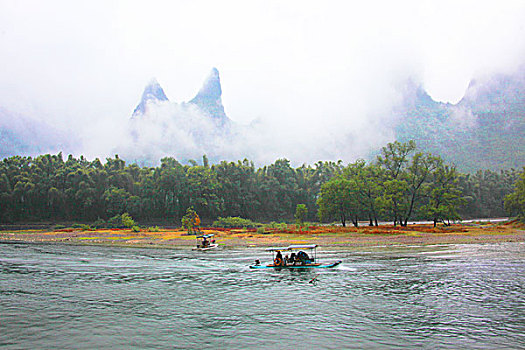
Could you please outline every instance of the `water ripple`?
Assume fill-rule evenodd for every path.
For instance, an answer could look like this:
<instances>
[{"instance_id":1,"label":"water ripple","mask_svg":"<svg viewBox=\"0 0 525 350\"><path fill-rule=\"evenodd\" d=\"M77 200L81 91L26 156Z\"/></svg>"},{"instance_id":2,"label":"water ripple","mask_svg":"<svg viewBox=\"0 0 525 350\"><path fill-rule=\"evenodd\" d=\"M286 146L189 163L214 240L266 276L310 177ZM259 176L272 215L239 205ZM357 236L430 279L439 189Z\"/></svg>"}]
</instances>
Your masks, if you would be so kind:
<instances>
[{"instance_id":1,"label":"water ripple","mask_svg":"<svg viewBox=\"0 0 525 350\"><path fill-rule=\"evenodd\" d=\"M445 245L407 249L397 248L366 252L332 251L319 252L327 260L343 259L339 268L322 270L251 270L246 267L254 260L264 256L264 251L256 249L229 249L204 254L192 251L16 244L0 244L0 348L111 348L260 349L314 347L327 349L376 348L453 348L499 349L524 347L525 308L523 303L524 271L524 245L518 242L488 245Z\"/></svg>"}]
</instances>

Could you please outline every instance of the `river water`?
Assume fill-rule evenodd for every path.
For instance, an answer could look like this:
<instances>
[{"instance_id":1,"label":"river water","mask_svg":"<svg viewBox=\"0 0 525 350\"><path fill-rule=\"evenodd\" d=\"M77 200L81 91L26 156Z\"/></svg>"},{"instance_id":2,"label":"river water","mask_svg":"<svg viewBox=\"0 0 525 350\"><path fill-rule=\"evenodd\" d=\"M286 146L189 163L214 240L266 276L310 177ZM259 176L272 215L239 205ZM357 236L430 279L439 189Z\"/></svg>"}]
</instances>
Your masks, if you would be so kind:
<instances>
[{"instance_id":1,"label":"river water","mask_svg":"<svg viewBox=\"0 0 525 350\"><path fill-rule=\"evenodd\" d=\"M426 247L363 249L359 251L330 250L318 251L318 257L325 261L343 260L338 268L301 271L250 270L246 267L256 259L267 260L263 249L228 249L204 252L181 250L101 247L14 243L0 245L0 348L13 349L53 348L70 349L148 348L217 349L291 349L305 348L344 349L435 348L510 349L525 348L525 243L450 245Z\"/></svg>"}]
</instances>

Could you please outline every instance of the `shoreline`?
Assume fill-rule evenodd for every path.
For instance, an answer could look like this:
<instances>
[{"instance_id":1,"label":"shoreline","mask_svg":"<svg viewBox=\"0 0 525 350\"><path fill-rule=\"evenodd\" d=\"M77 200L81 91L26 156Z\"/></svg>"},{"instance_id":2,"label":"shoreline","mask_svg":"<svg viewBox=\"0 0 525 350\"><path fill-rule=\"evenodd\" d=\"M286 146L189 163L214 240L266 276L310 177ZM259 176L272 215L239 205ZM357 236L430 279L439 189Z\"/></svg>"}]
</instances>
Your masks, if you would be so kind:
<instances>
[{"instance_id":1,"label":"shoreline","mask_svg":"<svg viewBox=\"0 0 525 350\"><path fill-rule=\"evenodd\" d=\"M444 244L474 244L508 242L525 242L525 225L517 222L499 223L442 226L434 229L432 225L410 225L406 227L381 226L377 227L317 227L309 231L298 231L288 230L265 233L258 233L248 229L233 229L205 228L200 233L213 234L220 248L264 248L272 246L283 246L291 244L316 244L322 248L351 250L370 247L393 247L426 246ZM152 248L161 249L180 249L185 250L195 248L197 241L195 235L190 235L182 229L133 232L128 229L106 229L85 231L72 229L52 230L22 230L0 231L0 243L47 243L69 245Z\"/></svg>"}]
</instances>

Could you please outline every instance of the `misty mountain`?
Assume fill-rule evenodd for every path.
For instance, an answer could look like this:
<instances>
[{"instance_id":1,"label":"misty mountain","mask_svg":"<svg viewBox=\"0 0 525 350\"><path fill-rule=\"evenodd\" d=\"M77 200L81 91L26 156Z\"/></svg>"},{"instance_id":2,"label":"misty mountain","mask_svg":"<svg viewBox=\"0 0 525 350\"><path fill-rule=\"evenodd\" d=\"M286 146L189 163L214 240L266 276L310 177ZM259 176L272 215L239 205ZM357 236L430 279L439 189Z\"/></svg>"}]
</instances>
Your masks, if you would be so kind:
<instances>
[{"instance_id":1,"label":"misty mountain","mask_svg":"<svg viewBox=\"0 0 525 350\"><path fill-rule=\"evenodd\" d=\"M219 160L223 157L231 157L233 149L228 141L232 138L233 124L226 114L222 102L222 91L218 69L213 68L203 85L194 98L187 102L178 103L169 101L162 88L156 80L152 80L145 88L140 101L129 120L127 133L129 137L124 137L123 142L114 149L114 153L118 153L126 159L142 164L156 164L163 156L174 156L181 160L194 159L199 159L205 154L212 160Z\"/></svg>"},{"instance_id":2,"label":"misty mountain","mask_svg":"<svg viewBox=\"0 0 525 350\"><path fill-rule=\"evenodd\" d=\"M170 156L184 162L190 159L201 159L204 154L213 162L248 158L263 165L283 156L302 163L301 156L319 160L334 160L345 157L352 161L346 152L355 146L350 141L356 142L362 147L361 156L379 147L367 143L368 136L356 137L364 133L358 129L347 141L344 137L348 130L341 129L336 133L328 135L317 129L312 135L292 138L293 131L281 128L261 118L248 125L239 125L228 118L222 103L222 89L218 70L214 67L194 98L187 102L176 103L169 100L159 83L154 79L147 84L136 107L125 125L91 127L91 134L78 130L66 131L43 120L16 113L0 108L0 157L63 152L78 152L97 157L118 154L124 159L144 165L156 165L162 157ZM525 68L513 75L496 75L473 80L458 104L435 102L419 84L410 81L406 83L401 92L402 99L374 130L374 135L387 134L385 130L394 130L384 142L415 140L419 149L442 156L446 161L456 164L459 170L468 172L483 169L521 168L525 163Z\"/></svg>"},{"instance_id":3,"label":"misty mountain","mask_svg":"<svg viewBox=\"0 0 525 350\"><path fill-rule=\"evenodd\" d=\"M481 169L497 169L520 168L525 165L525 70L522 69L517 75L495 75L482 79L472 80L463 98L456 104L436 102L419 86L410 82L404 87L402 104L394 110L394 126L396 139L400 141L414 140L420 149L442 156L446 161L456 164L459 170L469 172Z\"/></svg>"},{"instance_id":4,"label":"misty mountain","mask_svg":"<svg viewBox=\"0 0 525 350\"><path fill-rule=\"evenodd\" d=\"M57 153L65 149L72 150L72 139L67 133L52 126L44 122L0 107L0 159L15 155L32 156L47 153Z\"/></svg>"},{"instance_id":5,"label":"misty mountain","mask_svg":"<svg viewBox=\"0 0 525 350\"><path fill-rule=\"evenodd\" d=\"M150 82L145 88L141 98L140 102L135 109L132 116L143 115L147 110L148 104L157 104L160 102L169 101L164 92L162 88L154 77Z\"/></svg>"},{"instance_id":6,"label":"misty mountain","mask_svg":"<svg viewBox=\"0 0 525 350\"><path fill-rule=\"evenodd\" d=\"M202 87L197 94L189 103L198 106L198 108L204 112L210 117L222 124L229 121L229 118L226 116L222 102L222 90L220 82L219 71L214 67Z\"/></svg>"},{"instance_id":7,"label":"misty mountain","mask_svg":"<svg viewBox=\"0 0 525 350\"><path fill-rule=\"evenodd\" d=\"M188 109L196 109L208 118L216 121L221 126L230 122L229 118L226 116L222 102L222 91L219 73L216 68L212 68L211 72L201 88L193 99L188 102L184 102L180 105ZM169 101L162 88L156 79L152 79L145 88L140 101L132 114L132 118L148 114L148 107L155 108L160 104ZM175 118L178 116L172 116Z\"/></svg>"}]
</instances>

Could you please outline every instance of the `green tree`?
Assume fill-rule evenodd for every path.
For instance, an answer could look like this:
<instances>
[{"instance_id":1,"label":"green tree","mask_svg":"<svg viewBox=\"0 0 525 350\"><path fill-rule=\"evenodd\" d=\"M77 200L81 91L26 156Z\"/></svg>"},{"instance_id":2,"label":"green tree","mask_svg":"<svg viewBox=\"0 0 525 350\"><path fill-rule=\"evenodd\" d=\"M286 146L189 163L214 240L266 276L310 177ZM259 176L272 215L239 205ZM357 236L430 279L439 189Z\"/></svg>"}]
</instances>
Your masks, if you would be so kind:
<instances>
[{"instance_id":1,"label":"green tree","mask_svg":"<svg viewBox=\"0 0 525 350\"><path fill-rule=\"evenodd\" d=\"M297 204L295 213L294 218L295 216L296 221L299 225L303 225L304 223L304 221L308 213L308 210L305 204Z\"/></svg>"},{"instance_id":2,"label":"green tree","mask_svg":"<svg viewBox=\"0 0 525 350\"><path fill-rule=\"evenodd\" d=\"M181 221L183 227L187 230L188 234L193 234L194 232L195 227L199 225L200 223L200 219L197 213L193 208L194 207L188 207L186 213L182 218Z\"/></svg>"},{"instance_id":3,"label":"green tree","mask_svg":"<svg viewBox=\"0 0 525 350\"><path fill-rule=\"evenodd\" d=\"M510 215L516 215L520 220L525 222L525 166L521 173L519 178L516 182L515 186L514 191L506 196L504 204L507 211Z\"/></svg>"},{"instance_id":4,"label":"green tree","mask_svg":"<svg viewBox=\"0 0 525 350\"><path fill-rule=\"evenodd\" d=\"M351 219L357 205L356 202L355 197L350 194L356 191L351 181L339 175L338 177L334 178L323 185L317 202L319 207L318 215L321 220L336 218L340 221L343 227L345 227L347 219Z\"/></svg>"},{"instance_id":5,"label":"green tree","mask_svg":"<svg viewBox=\"0 0 525 350\"><path fill-rule=\"evenodd\" d=\"M109 216L121 215L122 213L127 212L127 202L130 196L130 194L126 190L119 188L111 187L104 192L104 197L106 205L106 209Z\"/></svg>"},{"instance_id":6,"label":"green tree","mask_svg":"<svg viewBox=\"0 0 525 350\"><path fill-rule=\"evenodd\" d=\"M406 171L405 180L407 184L405 197L402 199L404 200L400 217L402 226L407 226L408 221L413 214L419 204L420 200L427 195L430 189L429 179L433 174L443 163L440 157L433 156L430 154L416 153L413 157L409 166Z\"/></svg>"},{"instance_id":7,"label":"green tree","mask_svg":"<svg viewBox=\"0 0 525 350\"><path fill-rule=\"evenodd\" d=\"M213 166L212 169L216 174L220 187L219 193L220 201L223 205L223 215L235 217L244 217L254 219L259 215L259 202L256 193L257 185L255 175L254 165L246 159L236 162L229 162L223 161L218 164Z\"/></svg>"},{"instance_id":8,"label":"green tree","mask_svg":"<svg viewBox=\"0 0 525 350\"><path fill-rule=\"evenodd\" d=\"M356 190L355 194L355 198L359 205L355 215L368 217L370 226L378 225L378 217L381 207L379 199L383 192L383 189L381 181L381 168L374 164L367 165L365 161L361 159L348 165L343 171L343 175L352 182ZM356 226L357 224L357 216L354 220Z\"/></svg>"},{"instance_id":9,"label":"green tree","mask_svg":"<svg viewBox=\"0 0 525 350\"><path fill-rule=\"evenodd\" d=\"M377 158L377 162L383 170L384 195L381 201L385 206L385 210L389 211L389 215L393 220L394 225L403 222L402 218L403 206L403 200L408 189L408 184L405 178L406 169L410 160L409 155L417 148L413 140L406 143L400 143L396 141L382 148L381 153Z\"/></svg>"},{"instance_id":10,"label":"green tree","mask_svg":"<svg viewBox=\"0 0 525 350\"><path fill-rule=\"evenodd\" d=\"M123 226L129 228L131 228L136 225L136 224L132 217L127 213L123 213L121 216L121 221Z\"/></svg>"},{"instance_id":11,"label":"green tree","mask_svg":"<svg viewBox=\"0 0 525 350\"><path fill-rule=\"evenodd\" d=\"M440 157L434 156L428 153L418 152L411 156L416 147L413 141L406 143L400 143L396 141L382 148L382 152L377 159L379 165L383 168L384 180L384 189L383 202L389 211L395 226L398 222L401 226L407 226L408 221L419 208L422 200L428 193L430 189L429 182L432 175L443 163Z\"/></svg>"},{"instance_id":12,"label":"green tree","mask_svg":"<svg viewBox=\"0 0 525 350\"><path fill-rule=\"evenodd\" d=\"M427 203L420 209L425 218L433 220L434 228L440 220L442 222L459 219L457 210L464 201L461 190L458 185L458 174L455 168L445 165L441 165L432 175L432 176L427 197Z\"/></svg>"},{"instance_id":13,"label":"green tree","mask_svg":"<svg viewBox=\"0 0 525 350\"><path fill-rule=\"evenodd\" d=\"M205 217L215 218L222 209L222 203L219 196L220 189L220 185L217 179L217 175L211 168L207 168L203 166L192 166L186 172L188 196L189 198L189 204Z\"/></svg>"}]
</instances>

